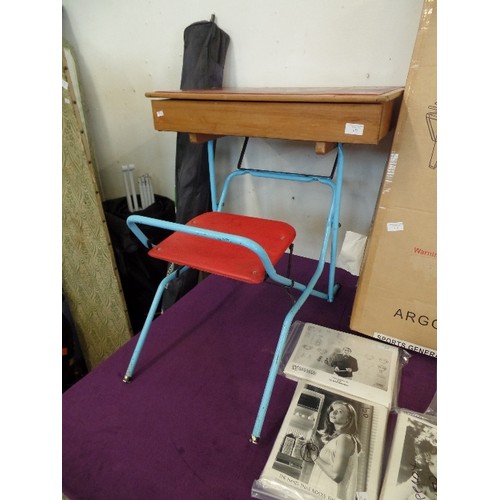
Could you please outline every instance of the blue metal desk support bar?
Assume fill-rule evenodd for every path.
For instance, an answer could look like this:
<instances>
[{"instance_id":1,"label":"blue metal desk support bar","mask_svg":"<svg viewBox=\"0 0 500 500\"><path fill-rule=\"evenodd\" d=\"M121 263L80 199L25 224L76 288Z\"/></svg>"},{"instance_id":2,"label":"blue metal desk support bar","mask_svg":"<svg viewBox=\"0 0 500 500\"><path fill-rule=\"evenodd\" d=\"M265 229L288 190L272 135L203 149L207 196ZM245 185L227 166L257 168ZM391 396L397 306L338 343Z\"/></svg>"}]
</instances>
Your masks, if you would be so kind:
<instances>
[{"instance_id":1,"label":"blue metal desk support bar","mask_svg":"<svg viewBox=\"0 0 500 500\"><path fill-rule=\"evenodd\" d=\"M277 273L266 252L258 243L248 238L228 233L135 215L128 216L127 225L145 247L151 248L153 246L138 225L145 225L231 243L245 247L257 255L262 263L269 279L286 286L295 288L301 292L299 297L284 319L282 327L250 440L256 444L259 440L288 334L294 317L310 295L332 302L338 289L335 279L336 256L344 162L343 145L339 143L334 168L330 177L251 169L238 169L228 175L222 188L220 199L218 199L215 178L214 141L208 141L208 153L213 212L222 211L230 183L238 176L245 175L301 182L318 182L331 187L331 201L326 219L323 239L316 269L308 283L299 283ZM169 282L179 274L184 273L189 266L185 266L177 271L166 276L161 282L158 287L123 380L129 383L132 379L135 368L163 293ZM330 264L328 278L328 289L326 293L314 288L324 269L328 252L330 255ZM335 182L332 173L336 171Z\"/></svg>"}]
</instances>

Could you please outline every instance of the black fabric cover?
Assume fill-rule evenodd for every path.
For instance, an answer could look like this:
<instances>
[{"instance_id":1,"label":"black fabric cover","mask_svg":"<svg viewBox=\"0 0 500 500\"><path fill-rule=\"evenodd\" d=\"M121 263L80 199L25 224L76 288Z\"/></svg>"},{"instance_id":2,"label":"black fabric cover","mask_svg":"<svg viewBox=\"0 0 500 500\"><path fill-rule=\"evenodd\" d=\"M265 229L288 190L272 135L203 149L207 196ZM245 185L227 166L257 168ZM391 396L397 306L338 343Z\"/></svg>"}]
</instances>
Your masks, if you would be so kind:
<instances>
[{"instance_id":1,"label":"black fabric cover","mask_svg":"<svg viewBox=\"0 0 500 500\"><path fill-rule=\"evenodd\" d=\"M229 35L222 30L212 20L196 22L187 27L184 32L184 49L181 85L181 90L221 88L226 55L230 39ZM197 215L211 210L211 199L209 179L207 144L194 144L189 141L189 135L185 133L178 133L176 147L175 177L176 181L176 221L183 224ZM172 281L169 285L163 299L162 309L164 310L184 295L198 283L198 271L189 270L179 278Z\"/></svg>"},{"instance_id":2,"label":"black fabric cover","mask_svg":"<svg viewBox=\"0 0 500 500\"><path fill-rule=\"evenodd\" d=\"M138 333L142 328L158 285L168 271L168 263L147 256L148 249L142 245L127 226L126 219L130 214L125 196L117 199L108 200L103 203L103 207L123 291L131 324L134 334ZM155 194L155 203L144 209L134 213L136 214L163 220L175 221L175 208L174 203L171 199ZM170 231L147 226L140 227L153 244L157 244L169 235Z\"/></svg>"}]
</instances>

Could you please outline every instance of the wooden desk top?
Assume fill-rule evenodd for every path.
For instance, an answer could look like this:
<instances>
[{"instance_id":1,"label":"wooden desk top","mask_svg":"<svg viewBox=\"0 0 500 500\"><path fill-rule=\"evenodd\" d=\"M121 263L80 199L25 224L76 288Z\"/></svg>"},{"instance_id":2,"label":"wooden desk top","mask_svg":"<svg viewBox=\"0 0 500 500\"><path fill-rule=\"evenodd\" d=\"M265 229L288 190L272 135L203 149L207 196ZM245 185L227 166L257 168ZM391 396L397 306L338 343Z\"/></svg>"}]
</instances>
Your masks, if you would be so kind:
<instances>
[{"instance_id":1,"label":"wooden desk top","mask_svg":"<svg viewBox=\"0 0 500 500\"><path fill-rule=\"evenodd\" d=\"M234 101L284 102L318 102L331 103L335 102L352 103L378 103L392 100L402 95L404 87L374 87L366 86L364 87L325 87L267 88L230 88L202 90L155 91L146 93L146 97L153 98L172 99L207 100Z\"/></svg>"},{"instance_id":2,"label":"wooden desk top","mask_svg":"<svg viewBox=\"0 0 500 500\"><path fill-rule=\"evenodd\" d=\"M228 88L204 90L180 90L147 92L146 97L151 98L155 130L190 133L191 142L201 142L227 135L310 141L316 143L316 153L324 153L331 150L336 142L367 144L378 144L394 125L395 103L400 102L404 87L320 87L316 88Z\"/></svg>"}]
</instances>

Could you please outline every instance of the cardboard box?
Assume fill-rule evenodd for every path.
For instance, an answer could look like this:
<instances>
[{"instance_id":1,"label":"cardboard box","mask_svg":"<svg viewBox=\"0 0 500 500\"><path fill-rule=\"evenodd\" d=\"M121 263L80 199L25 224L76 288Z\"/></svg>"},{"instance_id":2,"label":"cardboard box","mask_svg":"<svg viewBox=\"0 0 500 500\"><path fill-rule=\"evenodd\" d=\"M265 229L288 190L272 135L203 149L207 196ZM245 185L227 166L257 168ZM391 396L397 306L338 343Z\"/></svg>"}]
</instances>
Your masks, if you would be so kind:
<instances>
[{"instance_id":1,"label":"cardboard box","mask_svg":"<svg viewBox=\"0 0 500 500\"><path fill-rule=\"evenodd\" d=\"M350 326L354 331L374 337L409 350L421 352L431 356L437 356L437 188L437 160L436 156L437 140L437 78L436 49L437 1L425 0L420 24L392 146L367 243L354 303Z\"/></svg>"}]
</instances>

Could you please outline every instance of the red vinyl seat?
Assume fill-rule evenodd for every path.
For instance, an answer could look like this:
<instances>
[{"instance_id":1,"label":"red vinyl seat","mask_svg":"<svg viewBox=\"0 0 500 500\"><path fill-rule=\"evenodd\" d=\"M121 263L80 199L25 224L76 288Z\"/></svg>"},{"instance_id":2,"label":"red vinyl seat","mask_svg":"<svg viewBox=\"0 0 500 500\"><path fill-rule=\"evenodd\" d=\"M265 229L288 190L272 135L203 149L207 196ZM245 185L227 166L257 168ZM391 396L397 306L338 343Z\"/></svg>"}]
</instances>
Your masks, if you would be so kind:
<instances>
[{"instance_id":1,"label":"red vinyl seat","mask_svg":"<svg viewBox=\"0 0 500 500\"><path fill-rule=\"evenodd\" d=\"M240 245L181 232L175 232L148 252L152 257L177 264L184 265L206 272L253 284L261 283L266 277L265 268L259 257L252 251ZM221 212L206 212L192 219L186 225L249 238L263 247L274 266L296 238L296 230L286 222Z\"/></svg>"}]
</instances>

